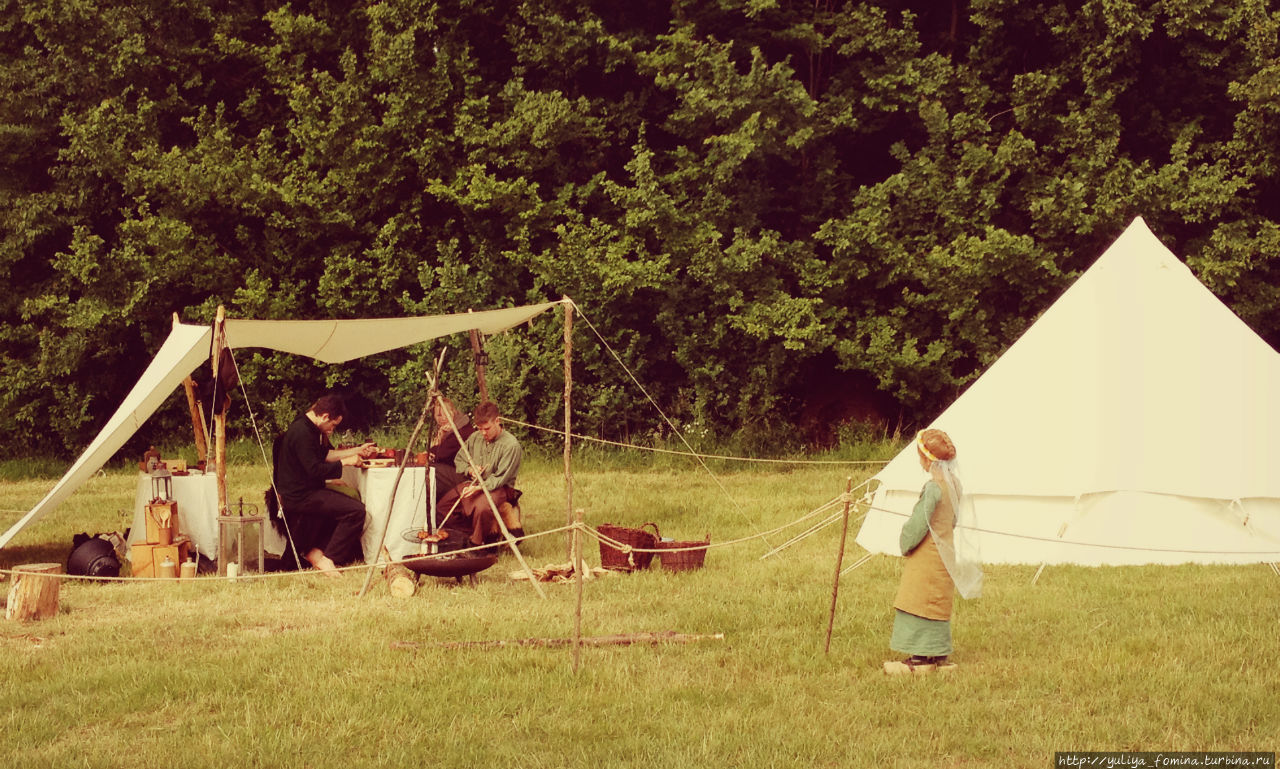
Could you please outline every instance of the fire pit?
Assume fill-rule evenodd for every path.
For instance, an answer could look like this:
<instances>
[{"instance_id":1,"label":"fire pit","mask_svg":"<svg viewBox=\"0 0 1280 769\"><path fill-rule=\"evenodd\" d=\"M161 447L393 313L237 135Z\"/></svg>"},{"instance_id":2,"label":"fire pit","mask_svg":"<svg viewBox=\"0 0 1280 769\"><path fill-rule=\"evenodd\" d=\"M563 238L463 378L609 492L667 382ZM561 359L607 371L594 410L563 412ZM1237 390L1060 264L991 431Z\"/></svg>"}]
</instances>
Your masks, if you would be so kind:
<instances>
[{"instance_id":1,"label":"fire pit","mask_svg":"<svg viewBox=\"0 0 1280 769\"><path fill-rule=\"evenodd\" d=\"M437 549L437 553L406 557L402 562L404 566L421 575L460 578L478 573L493 566L498 560L498 554L479 550L451 554L450 550L465 550L464 543L446 540L434 544ZM404 533L404 538L411 542L420 543L417 528Z\"/></svg>"}]
</instances>

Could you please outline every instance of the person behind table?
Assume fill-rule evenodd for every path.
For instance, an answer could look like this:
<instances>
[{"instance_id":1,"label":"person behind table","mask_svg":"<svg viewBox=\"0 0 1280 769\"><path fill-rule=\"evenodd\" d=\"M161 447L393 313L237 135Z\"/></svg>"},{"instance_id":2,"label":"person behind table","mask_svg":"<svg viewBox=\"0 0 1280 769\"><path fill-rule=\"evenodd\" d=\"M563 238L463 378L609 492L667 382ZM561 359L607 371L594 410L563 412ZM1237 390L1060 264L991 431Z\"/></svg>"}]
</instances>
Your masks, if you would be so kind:
<instances>
[{"instance_id":1,"label":"person behind table","mask_svg":"<svg viewBox=\"0 0 1280 769\"><path fill-rule=\"evenodd\" d=\"M917 435L916 446L922 468L931 475L900 534L900 547L906 557L900 586L894 604L895 615L890 643L892 649L909 655L905 660L884 663L885 673L894 674L955 669L948 658L952 651L951 623L953 592L958 590L965 599L980 595L982 574L973 549L969 545L970 530L956 531L957 517L962 510L963 496L955 465L956 449L946 432L928 428Z\"/></svg>"},{"instance_id":2,"label":"person behind table","mask_svg":"<svg viewBox=\"0 0 1280 769\"><path fill-rule=\"evenodd\" d=\"M517 439L502 428L498 406L486 400L477 406L473 418L477 429L464 442L467 451L458 451L454 468L464 480L441 497L437 504L437 514L441 520L449 516L449 528L469 532L469 544L475 546L495 541L499 530L494 509L490 504L499 507L505 503L514 504L521 495L516 486L523 451ZM475 464L473 469L468 462L468 453Z\"/></svg>"},{"instance_id":3,"label":"person behind table","mask_svg":"<svg viewBox=\"0 0 1280 769\"><path fill-rule=\"evenodd\" d=\"M445 492L468 479L465 474L459 474L456 469L456 459L463 441L477 431L469 417L464 413L447 397L439 395L433 405L433 413L438 428L435 441L429 450L429 464L435 471L438 488ZM456 425L457 433L453 429Z\"/></svg>"},{"instance_id":4,"label":"person behind table","mask_svg":"<svg viewBox=\"0 0 1280 769\"><path fill-rule=\"evenodd\" d=\"M365 506L357 499L327 486L327 481L341 478L343 466L356 464L376 452L373 442L349 449L333 449L330 436L346 415L345 402L337 394L320 397L305 413L298 416L276 442L273 460L273 482L296 552L318 570L336 576L338 566L354 562L362 555L360 541L365 519ZM286 561L293 556L288 551Z\"/></svg>"}]
</instances>

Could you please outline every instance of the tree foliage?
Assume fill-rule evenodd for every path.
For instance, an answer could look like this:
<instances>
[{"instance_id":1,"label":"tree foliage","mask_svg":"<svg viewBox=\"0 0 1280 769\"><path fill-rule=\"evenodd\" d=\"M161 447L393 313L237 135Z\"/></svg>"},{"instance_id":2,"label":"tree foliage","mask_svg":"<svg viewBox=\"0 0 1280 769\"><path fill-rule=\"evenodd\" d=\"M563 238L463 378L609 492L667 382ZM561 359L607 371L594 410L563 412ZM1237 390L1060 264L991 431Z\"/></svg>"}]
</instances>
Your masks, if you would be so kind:
<instances>
[{"instance_id":1,"label":"tree foliage","mask_svg":"<svg viewBox=\"0 0 1280 769\"><path fill-rule=\"evenodd\" d=\"M590 323L577 344L578 426L605 436L653 429L658 423L629 378L633 372L663 409L682 420L771 440L811 412L830 423L868 402L909 422L927 419L990 364L1134 216L1141 215L1214 291L1272 344L1280 340L1280 40L1280 12L1262 0L1086 0L911 2L739 0L614 3L595 0L385 0L356 4L317 0L0 0L0 256L11 288L0 301L0 397L6 445L62 453L82 446L124 395L167 332L171 316L206 323L220 304L241 318L344 318L451 312L573 297ZM328 369L284 355L242 355L244 376L276 425L324 388L345 389L366 404L365 423L405 422L417 410L430 349L410 349ZM561 383L558 330L540 327L493 340L496 394L515 417L556 422ZM185 424L177 408L153 420L152 434ZM466 390L465 355L454 357L449 380ZM622 368L592 333L598 331L626 365Z\"/></svg>"}]
</instances>

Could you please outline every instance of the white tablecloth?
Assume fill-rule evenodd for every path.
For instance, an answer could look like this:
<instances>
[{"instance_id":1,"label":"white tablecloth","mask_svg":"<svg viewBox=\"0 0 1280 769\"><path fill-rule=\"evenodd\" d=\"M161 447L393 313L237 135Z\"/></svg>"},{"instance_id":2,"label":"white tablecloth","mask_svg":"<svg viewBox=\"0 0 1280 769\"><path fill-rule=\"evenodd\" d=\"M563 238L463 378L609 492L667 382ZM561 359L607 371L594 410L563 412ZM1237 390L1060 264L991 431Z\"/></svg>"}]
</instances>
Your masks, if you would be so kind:
<instances>
[{"instance_id":1,"label":"white tablecloth","mask_svg":"<svg viewBox=\"0 0 1280 769\"><path fill-rule=\"evenodd\" d=\"M178 502L179 533L186 534L202 554L211 559L218 557L218 519L217 480L213 473L203 474L193 473L187 476L172 476L172 498ZM427 511L427 467L406 467L398 487L385 542L394 559L417 554L417 546L405 540L401 534L409 528L425 528ZM366 509L366 520L361 542L366 561L373 562L390 505L397 468L361 468L344 467L343 480L359 490ZM153 497L151 476L139 472L135 503L135 513L129 539L130 543L145 541L145 506ZM264 520L264 547L269 553L283 554L287 546L268 521Z\"/></svg>"},{"instance_id":2,"label":"white tablecloth","mask_svg":"<svg viewBox=\"0 0 1280 769\"><path fill-rule=\"evenodd\" d=\"M218 510L217 477L212 473L204 474L193 471L189 476L172 476L172 497L178 504L178 532L189 537L201 554L211 559L217 559L218 533ZM145 506L154 496L151 475L139 472L135 501L135 512L128 543L144 542L146 537Z\"/></svg>"},{"instance_id":3,"label":"white tablecloth","mask_svg":"<svg viewBox=\"0 0 1280 769\"><path fill-rule=\"evenodd\" d=\"M391 507L391 494L398 468L363 468L345 467L342 479L359 490L366 509L366 520L361 542L366 562L372 562L377 558L379 541L385 527L387 531L384 544L395 560L419 553L417 545L404 539L403 532L409 529L423 529L427 519L427 467L405 467L396 492L395 505ZM390 523L386 525L389 508L391 512Z\"/></svg>"}]
</instances>

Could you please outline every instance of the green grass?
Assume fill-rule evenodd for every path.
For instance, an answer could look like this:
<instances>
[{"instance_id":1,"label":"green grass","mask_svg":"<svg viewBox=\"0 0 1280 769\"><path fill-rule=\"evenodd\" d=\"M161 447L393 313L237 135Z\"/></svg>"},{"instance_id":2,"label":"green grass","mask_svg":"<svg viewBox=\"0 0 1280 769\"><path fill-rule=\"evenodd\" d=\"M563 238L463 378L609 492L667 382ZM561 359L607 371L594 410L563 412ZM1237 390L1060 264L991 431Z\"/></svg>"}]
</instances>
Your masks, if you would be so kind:
<instances>
[{"instance_id":1,"label":"green grass","mask_svg":"<svg viewBox=\"0 0 1280 769\"><path fill-rule=\"evenodd\" d=\"M1034 567L989 567L985 597L958 604L954 625L959 670L952 678L892 679L881 674L901 562L881 556L843 577L831 653L822 653L839 528L831 527L766 561L759 540L710 550L703 571L610 576L586 583L582 626L588 635L670 630L725 635L725 640L676 645L584 648L577 675L568 648L447 649L436 642L570 636L573 626L574 586L548 584L542 601L527 584L508 580L517 563L506 556L473 587L426 579L412 599L392 599L379 582L360 599L363 571L333 582L311 575L256 581L63 585L61 614L36 624L0 623L0 766L44 767L225 766L276 767L739 767L882 766L1045 767L1059 750L1276 750L1280 733L1280 579L1267 567L1049 567L1033 586ZM704 472L664 459L643 462L587 452L575 466L574 501L591 523L658 524L667 536L728 541L783 524L838 495L851 467L754 467L716 473L736 504ZM136 480L131 472L107 472L0 552L0 565L65 559L73 532L122 529ZM523 481L530 530L544 531L564 523L566 512L559 455L533 453ZM54 479L0 481L6 525L42 496ZM231 468L231 494L251 498L265 483L266 469L247 460ZM523 551L534 566L566 561L562 535L531 540Z\"/></svg>"}]
</instances>

